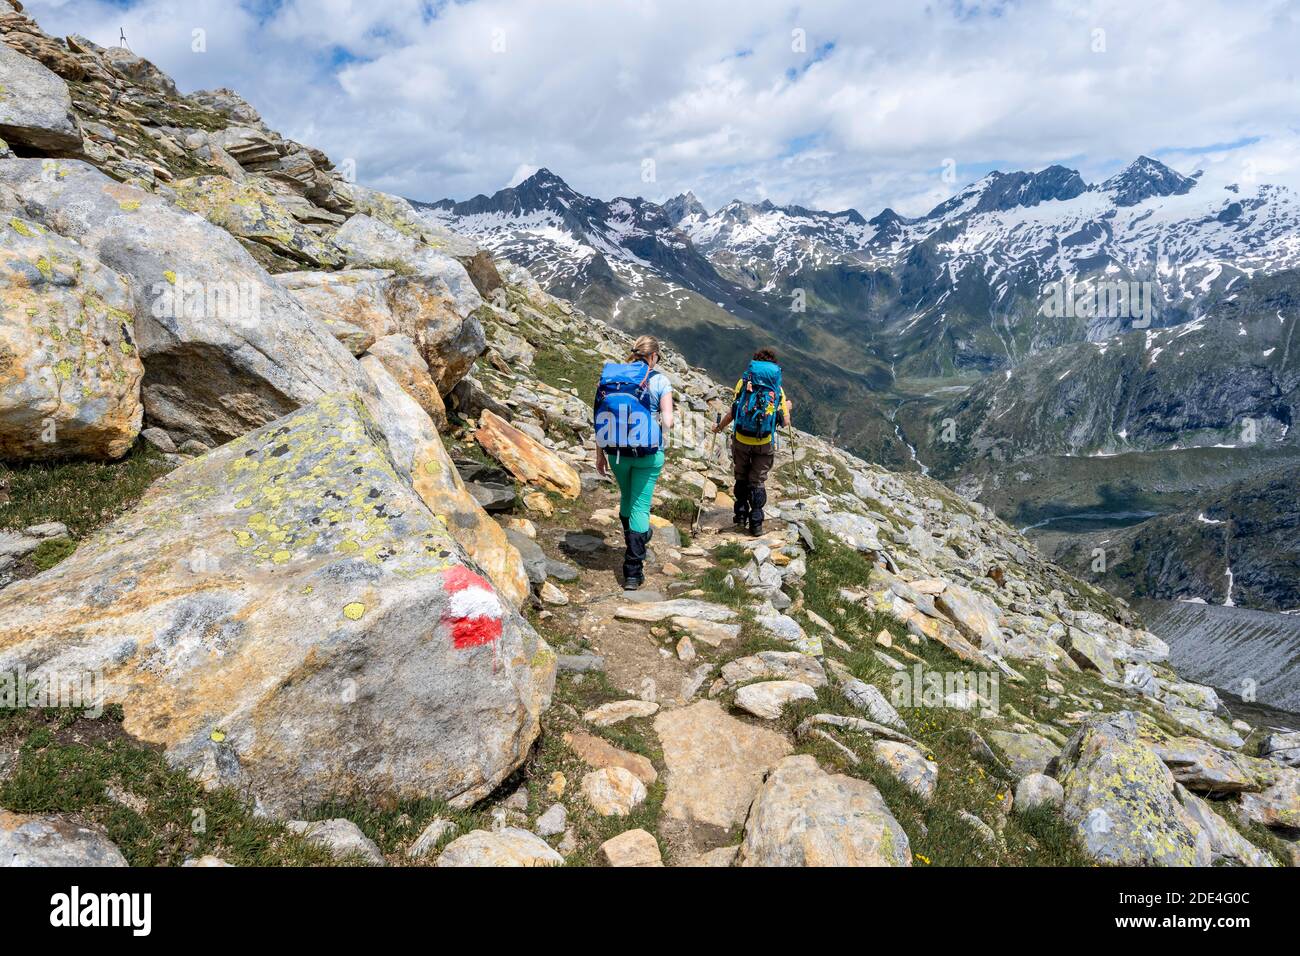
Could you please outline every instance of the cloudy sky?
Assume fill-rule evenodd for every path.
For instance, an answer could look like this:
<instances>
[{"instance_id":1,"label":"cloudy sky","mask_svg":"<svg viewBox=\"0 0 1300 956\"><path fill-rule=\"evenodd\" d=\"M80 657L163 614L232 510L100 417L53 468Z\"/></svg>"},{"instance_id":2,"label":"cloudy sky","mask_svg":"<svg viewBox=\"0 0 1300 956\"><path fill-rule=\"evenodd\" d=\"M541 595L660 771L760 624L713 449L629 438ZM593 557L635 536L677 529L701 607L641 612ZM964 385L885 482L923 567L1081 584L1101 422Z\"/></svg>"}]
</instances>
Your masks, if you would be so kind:
<instances>
[{"instance_id":1,"label":"cloudy sky","mask_svg":"<svg viewBox=\"0 0 1300 956\"><path fill-rule=\"evenodd\" d=\"M580 191L599 196L642 195L658 201L691 188L710 209L736 197L833 209L853 206L870 216L886 205L917 215L991 169L1034 169L1060 161L1096 181L1145 152L1187 173L1202 168L1212 180L1296 180L1300 161L1300 3L1295 0L1006 0L778 0L181 0L26 0L27 11L51 34L81 33L102 44L113 45L124 27L131 48L172 74L183 91L224 86L240 91L282 133L355 163L360 182L422 200L490 193L545 165Z\"/></svg>"}]
</instances>

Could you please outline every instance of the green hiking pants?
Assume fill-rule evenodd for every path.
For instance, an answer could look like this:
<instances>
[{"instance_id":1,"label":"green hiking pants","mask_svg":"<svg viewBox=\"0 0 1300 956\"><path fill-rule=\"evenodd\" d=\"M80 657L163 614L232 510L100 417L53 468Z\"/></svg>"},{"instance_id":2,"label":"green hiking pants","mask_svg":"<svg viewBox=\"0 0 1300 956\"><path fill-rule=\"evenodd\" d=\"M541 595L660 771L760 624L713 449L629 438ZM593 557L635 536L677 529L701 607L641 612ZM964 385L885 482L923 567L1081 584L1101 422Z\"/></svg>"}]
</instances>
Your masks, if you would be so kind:
<instances>
[{"instance_id":1,"label":"green hiking pants","mask_svg":"<svg viewBox=\"0 0 1300 956\"><path fill-rule=\"evenodd\" d=\"M635 457L610 453L607 463L620 488L620 517L628 518L631 530L643 533L649 531L649 520L655 484L664 464L664 452L660 450L651 456Z\"/></svg>"}]
</instances>

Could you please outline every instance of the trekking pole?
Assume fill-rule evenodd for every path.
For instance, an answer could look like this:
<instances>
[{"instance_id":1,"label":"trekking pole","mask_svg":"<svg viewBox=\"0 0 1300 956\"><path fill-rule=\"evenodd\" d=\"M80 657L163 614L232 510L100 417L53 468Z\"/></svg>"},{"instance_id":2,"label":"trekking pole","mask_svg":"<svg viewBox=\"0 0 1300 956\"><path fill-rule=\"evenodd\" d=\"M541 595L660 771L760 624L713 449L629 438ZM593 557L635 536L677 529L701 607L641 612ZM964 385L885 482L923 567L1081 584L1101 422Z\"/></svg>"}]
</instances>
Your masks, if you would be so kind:
<instances>
[{"instance_id":1,"label":"trekking pole","mask_svg":"<svg viewBox=\"0 0 1300 956\"><path fill-rule=\"evenodd\" d=\"M698 532L706 497L705 490L707 486L707 482L702 488L694 519L689 529L693 535ZM704 458L707 466L710 460L713 450L716 446L717 432L713 431L706 442ZM721 421L721 412L715 412L715 428Z\"/></svg>"}]
</instances>

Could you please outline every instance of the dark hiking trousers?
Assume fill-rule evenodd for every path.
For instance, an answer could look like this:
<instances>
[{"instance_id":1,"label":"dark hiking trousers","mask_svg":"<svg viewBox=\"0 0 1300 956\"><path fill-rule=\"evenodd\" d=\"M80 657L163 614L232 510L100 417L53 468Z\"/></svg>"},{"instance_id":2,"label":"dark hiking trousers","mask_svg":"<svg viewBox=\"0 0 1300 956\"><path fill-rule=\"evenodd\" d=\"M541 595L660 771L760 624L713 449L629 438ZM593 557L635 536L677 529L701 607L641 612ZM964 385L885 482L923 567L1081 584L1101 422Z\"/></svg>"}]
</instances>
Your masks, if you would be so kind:
<instances>
[{"instance_id":1,"label":"dark hiking trousers","mask_svg":"<svg viewBox=\"0 0 1300 956\"><path fill-rule=\"evenodd\" d=\"M734 516L737 523L747 523L760 526L764 519L763 510L767 500L765 480L775 461L774 443L770 442L760 445L750 445L737 441L733 436L732 443L733 471L735 479L734 494Z\"/></svg>"}]
</instances>

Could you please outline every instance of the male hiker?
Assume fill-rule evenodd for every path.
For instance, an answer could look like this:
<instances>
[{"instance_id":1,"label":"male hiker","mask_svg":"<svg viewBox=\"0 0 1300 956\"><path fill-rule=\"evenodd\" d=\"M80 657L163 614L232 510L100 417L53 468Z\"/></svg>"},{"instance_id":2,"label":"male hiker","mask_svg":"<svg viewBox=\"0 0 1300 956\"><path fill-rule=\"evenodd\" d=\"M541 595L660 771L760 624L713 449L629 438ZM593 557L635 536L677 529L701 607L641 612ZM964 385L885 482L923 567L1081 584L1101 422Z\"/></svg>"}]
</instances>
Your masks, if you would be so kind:
<instances>
[{"instance_id":1,"label":"male hiker","mask_svg":"<svg viewBox=\"0 0 1300 956\"><path fill-rule=\"evenodd\" d=\"M782 387L782 372L773 349L763 348L758 350L736 386L733 404L725 418L714 427L715 434L735 422L732 446L734 478L734 520L737 525L747 526L751 536L761 535L767 496L764 482L775 460L775 436L777 427L789 421L791 407Z\"/></svg>"}]
</instances>

